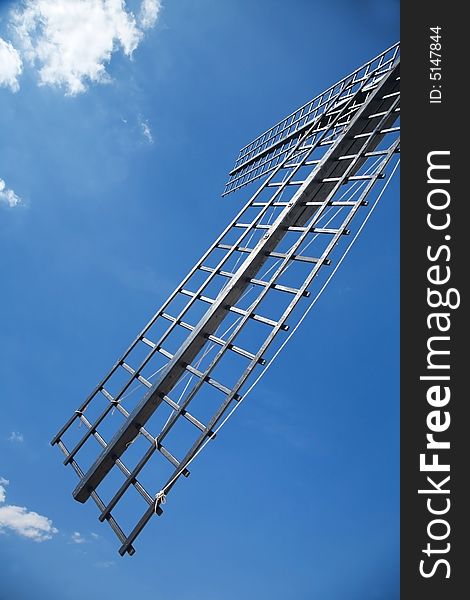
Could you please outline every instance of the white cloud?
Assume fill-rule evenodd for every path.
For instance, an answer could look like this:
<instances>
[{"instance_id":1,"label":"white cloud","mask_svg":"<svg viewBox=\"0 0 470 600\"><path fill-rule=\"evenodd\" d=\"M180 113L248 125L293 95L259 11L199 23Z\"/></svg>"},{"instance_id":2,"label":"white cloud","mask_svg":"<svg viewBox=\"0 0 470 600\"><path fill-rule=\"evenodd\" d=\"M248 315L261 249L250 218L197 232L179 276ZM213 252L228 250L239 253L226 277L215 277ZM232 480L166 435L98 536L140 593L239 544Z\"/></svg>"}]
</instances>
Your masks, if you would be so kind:
<instances>
[{"instance_id":1,"label":"white cloud","mask_svg":"<svg viewBox=\"0 0 470 600\"><path fill-rule=\"evenodd\" d=\"M22 433L18 432L12 431L8 438L8 440L14 443L21 443L24 441L24 437Z\"/></svg>"},{"instance_id":2,"label":"white cloud","mask_svg":"<svg viewBox=\"0 0 470 600\"><path fill-rule=\"evenodd\" d=\"M105 568L103 569L109 568L115 565L115 562L113 561L101 561L94 563L94 566L98 568Z\"/></svg>"},{"instance_id":3,"label":"white cloud","mask_svg":"<svg viewBox=\"0 0 470 600\"><path fill-rule=\"evenodd\" d=\"M141 118L139 118L139 124L142 134L145 138L149 144L153 144L154 140L153 138L152 131L151 131L148 119L145 120Z\"/></svg>"},{"instance_id":4,"label":"white cloud","mask_svg":"<svg viewBox=\"0 0 470 600\"><path fill-rule=\"evenodd\" d=\"M5 501L6 497L6 493L5 486L7 486L9 484L9 480L7 480L2 477L0 477L0 503L6 502Z\"/></svg>"},{"instance_id":5,"label":"white cloud","mask_svg":"<svg viewBox=\"0 0 470 600\"><path fill-rule=\"evenodd\" d=\"M96 540L99 539L99 535L93 532L92 531L91 536L92 538Z\"/></svg>"},{"instance_id":6,"label":"white cloud","mask_svg":"<svg viewBox=\"0 0 470 600\"><path fill-rule=\"evenodd\" d=\"M18 78L22 71L22 61L18 52L12 45L12 44L0 37L0 87L7 87L14 92L18 91L19 87Z\"/></svg>"},{"instance_id":7,"label":"white cloud","mask_svg":"<svg viewBox=\"0 0 470 600\"><path fill-rule=\"evenodd\" d=\"M81 544L87 543L86 542L85 538L78 532L76 531L72 533L71 538L72 543Z\"/></svg>"},{"instance_id":8,"label":"white cloud","mask_svg":"<svg viewBox=\"0 0 470 600\"><path fill-rule=\"evenodd\" d=\"M143 0L140 8L139 19L140 24L143 29L147 29L152 28L155 24L157 20L159 12L161 8L161 0Z\"/></svg>"},{"instance_id":9,"label":"white cloud","mask_svg":"<svg viewBox=\"0 0 470 600\"><path fill-rule=\"evenodd\" d=\"M7 188L4 180L0 179L0 203L6 203L10 207L14 207L21 203L20 197L12 190Z\"/></svg>"},{"instance_id":10,"label":"white cloud","mask_svg":"<svg viewBox=\"0 0 470 600\"><path fill-rule=\"evenodd\" d=\"M4 533L6 530L10 530L19 535L37 542L42 542L51 539L54 534L59 532L53 525L51 519L29 510L25 507L5 504L0 507L0 533ZM0 476L0 503L3 504L6 499L6 487L10 482Z\"/></svg>"},{"instance_id":11,"label":"white cloud","mask_svg":"<svg viewBox=\"0 0 470 600\"><path fill-rule=\"evenodd\" d=\"M106 67L115 52L120 50L130 58L144 36L143 30L153 26L157 18L160 5L160 0L142 0L139 18L142 29L138 27L135 17L132 12L127 11L124 0L25 0L23 6L12 12L12 25L18 37L25 59L38 70L40 85L49 85L64 88L67 95L75 95L85 91L89 83L105 83L110 80Z\"/></svg>"}]
</instances>

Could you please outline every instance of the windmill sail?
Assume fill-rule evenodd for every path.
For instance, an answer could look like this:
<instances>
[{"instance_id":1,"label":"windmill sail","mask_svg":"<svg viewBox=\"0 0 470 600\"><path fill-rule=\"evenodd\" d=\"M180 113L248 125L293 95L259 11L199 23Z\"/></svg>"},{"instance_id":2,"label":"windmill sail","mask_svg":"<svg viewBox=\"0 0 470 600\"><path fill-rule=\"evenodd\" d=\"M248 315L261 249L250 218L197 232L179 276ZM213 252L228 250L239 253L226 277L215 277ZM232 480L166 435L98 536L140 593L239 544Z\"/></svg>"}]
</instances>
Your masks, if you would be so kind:
<instances>
[{"instance_id":1,"label":"windmill sail","mask_svg":"<svg viewBox=\"0 0 470 600\"><path fill-rule=\"evenodd\" d=\"M243 396L285 337L292 319L334 261L339 260L345 248L344 240L357 220L356 215L368 210L368 195L384 177L399 152L399 46L395 45L290 115L241 150L223 193L230 193L264 176L261 185L103 378L50 442L58 446L80 479L73 495L80 503L92 498L100 510L100 520L108 522L121 542L120 553L134 553L134 541L153 515L162 515L164 498L182 476L189 476L188 465L207 442L215 437L218 426ZM130 513L136 517L125 528L118 517L121 513L127 521Z\"/></svg>"}]
</instances>

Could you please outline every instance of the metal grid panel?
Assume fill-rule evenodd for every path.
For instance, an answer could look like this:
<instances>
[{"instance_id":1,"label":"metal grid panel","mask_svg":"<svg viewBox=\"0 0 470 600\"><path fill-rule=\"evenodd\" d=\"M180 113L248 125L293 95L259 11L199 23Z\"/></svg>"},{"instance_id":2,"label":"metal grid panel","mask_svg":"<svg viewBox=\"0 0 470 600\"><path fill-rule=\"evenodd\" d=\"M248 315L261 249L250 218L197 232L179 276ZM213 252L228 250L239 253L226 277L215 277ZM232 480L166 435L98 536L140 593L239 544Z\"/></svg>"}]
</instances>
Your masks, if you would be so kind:
<instances>
[{"instance_id":1,"label":"metal grid panel","mask_svg":"<svg viewBox=\"0 0 470 600\"><path fill-rule=\"evenodd\" d=\"M215 437L214 431L228 409L241 399L251 377L261 370L280 333L288 329L287 321L297 304L309 294L308 287L324 271L357 211L367 204L365 198L382 175L399 146L397 128L392 126L398 117L398 66L378 82L348 99L337 112L328 116L328 123L320 133L314 123L299 140L290 157L274 171L186 277L100 383L51 441L59 446L81 480L73 495L82 502L91 496L100 510L100 520L107 520L122 543L120 553L134 553L133 542L152 515L162 513L162 497L147 489L169 491L181 475L188 476L187 464L206 441ZM118 512L126 501L134 509L132 518ZM129 523L117 524L122 518Z\"/></svg>"},{"instance_id":2,"label":"metal grid panel","mask_svg":"<svg viewBox=\"0 0 470 600\"><path fill-rule=\"evenodd\" d=\"M399 44L397 43L344 78L276 124L240 150L233 169L230 173L222 196L224 196L268 174L279 165L294 148L300 136L315 122L319 131L325 125L323 115L334 112L345 102L359 91L377 83L387 72L393 68L399 59Z\"/></svg>"}]
</instances>

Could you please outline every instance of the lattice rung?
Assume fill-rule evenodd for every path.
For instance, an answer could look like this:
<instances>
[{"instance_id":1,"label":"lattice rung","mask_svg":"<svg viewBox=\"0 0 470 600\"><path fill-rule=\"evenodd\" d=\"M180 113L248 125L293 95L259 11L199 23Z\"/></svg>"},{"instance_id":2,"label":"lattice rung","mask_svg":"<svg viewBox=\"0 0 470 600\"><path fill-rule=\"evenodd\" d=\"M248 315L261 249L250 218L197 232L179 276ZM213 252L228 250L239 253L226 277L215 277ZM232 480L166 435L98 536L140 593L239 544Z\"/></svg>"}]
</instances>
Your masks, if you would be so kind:
<instances>
[{"instance_id":1,"label":"lattice rung","mask_svg":"<svg viewBox=\"0 0 470 600\"><path fill-rule=\"evenodd\" d=\"M277 322L273 320L268 318L239 308L235 306L229 306L225 308L230 312L244 316L248 315L247 316L252 319L270 326L275 327L277 326ZM191 297L196 297L200 300L204 302L212 305L215 301L214 299L191 291L186 289L181 289L180 293L187 295ZM281 328L285 331L287 331L289 326L283 325Z\"/></svg>"},{"instance_id":2,"label":"lattice rung","mask_svg":"<svg viewBox=\"0 0 470 600\"><path fill-rule=\"evenodd\" d=\"M137 380L148 388L152 388L152 383L141 375L136 372L131 366L124 362L120 363L124 369L134 376Z\"/></svg>"},{"instance_id":3,"label":"lattice rung","mask_svg":"<svg viewBox=\"0 0 470 600\"><path fill-rule=\"evenodd\" d=\"M294 254L289 255L289 260L296 261L304 262L315 263L319 262L320 258L306 256L299 254ZM269 257L276 258L284 259L288 256L286 253L282 253L273 251L268 254ZM254 250L254 248L242 247L237 246L236 251L243 253L252 253ZM303 204L306 206L313 205L320 206L324 205L324 202L312 203L307 202ZM222 244L218 244L217 248L218 247L222 249L230 249L233 247L228 245ZM329 265L331 261L325 260L323 264ZM273 289L277 289L276 286L272 286Z\"/></svg>"},{"instance_id":4,"label":"lattice rung","mask_svg":"<svg viewBox=\"0 0 470 600\"><path fill-rule=\"evenodd\" d=\"M250 360L254 360L256 355L242 348L232 344L227 344L225 340L213 334L210 334L207 339L212 342L220 346L227 346L229 350L233 351L234 353L244 357ZM187 323L172 316L167 313L162 313L162 317L171 322L177 322L182 327L190 331L194 331L194 326ZM261 358L258 360L261 365L265 364L265 359ZM154 346L153 342L151 342Z\"/></svg>"},{"instance_id":5,"label":"lattice rung","mask_svg":"<svg viewBox=\"0 0 470 600\"><path fill-rule=\"evenodd\" d=\"M270 287L273 289L295 295L300 292L298 289L287 286L276 284L266 281L254 278L251 278L250 281L253 285L264 287ZM212 273L216 273L227 278L232 278L236 275L233 273L202 265L198 267L201 270ZM308 262L317 262L317 259L311 259L308 257L301 257L300 260L303 258ZM308 293L304 292L303 295L308 297ZM271 253L270 256L273 256L277 253Z\"/></svg>"}]
</instances>

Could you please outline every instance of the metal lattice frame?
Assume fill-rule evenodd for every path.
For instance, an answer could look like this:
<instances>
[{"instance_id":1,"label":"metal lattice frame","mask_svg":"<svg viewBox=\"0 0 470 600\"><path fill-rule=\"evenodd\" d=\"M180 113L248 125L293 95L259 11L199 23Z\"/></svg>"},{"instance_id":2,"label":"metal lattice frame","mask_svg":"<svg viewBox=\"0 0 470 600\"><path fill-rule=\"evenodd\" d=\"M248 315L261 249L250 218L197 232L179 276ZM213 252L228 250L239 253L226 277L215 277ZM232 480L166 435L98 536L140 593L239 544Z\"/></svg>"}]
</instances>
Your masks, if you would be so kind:
<instances>
[{"instance_id":1,"label":"metal lattice frame","mask_svg":"<svg viewBox=\"0 0 470 600\"><path fill-rule=\"evenodd\" d=\"M355 71L320 94L259 136L250 143L241 149L227 181L223 195L227 195L269 173L282 163L285 157L296 145L298 140L312 124L316 121L335 103L344 102L367 85L373 85L396 64L399 53L399 44L397 43L373 59L369 61Z\"/></svg>"},{"instance_id":2,"label":"metal lattice frame","mask_svg":"<svg viewBox=\"0 0 470 600\"><path fill-rule=\"evenodd\" d=\"M226 194L263 175L269 174L258 190L180 284L103 379L52 440L65 454L65 464L71 464L80 480L73 495L81 503L92 497L101 512L100 521L108 521L121 542L120 554L135 552L132 544L153 514L162 514L161 495L146 491L151 486L168 493L181 475L189 476L187 465L206 442L215 437L214 431L230 407L241 400L251 378L262 369L298 303L310 295L309 288L341 249L341 241L357 212L367 206L366 198L399 150L399 128L395 125L399 112L399 49L396 45L322 94L242 149L226 189ZM124 532L115 515L126 502L136 513L135 490L146 508L131 520L129 534ZM128 519L131 509L122 513L120 521Z\"/></svg>"}]
</instances>

